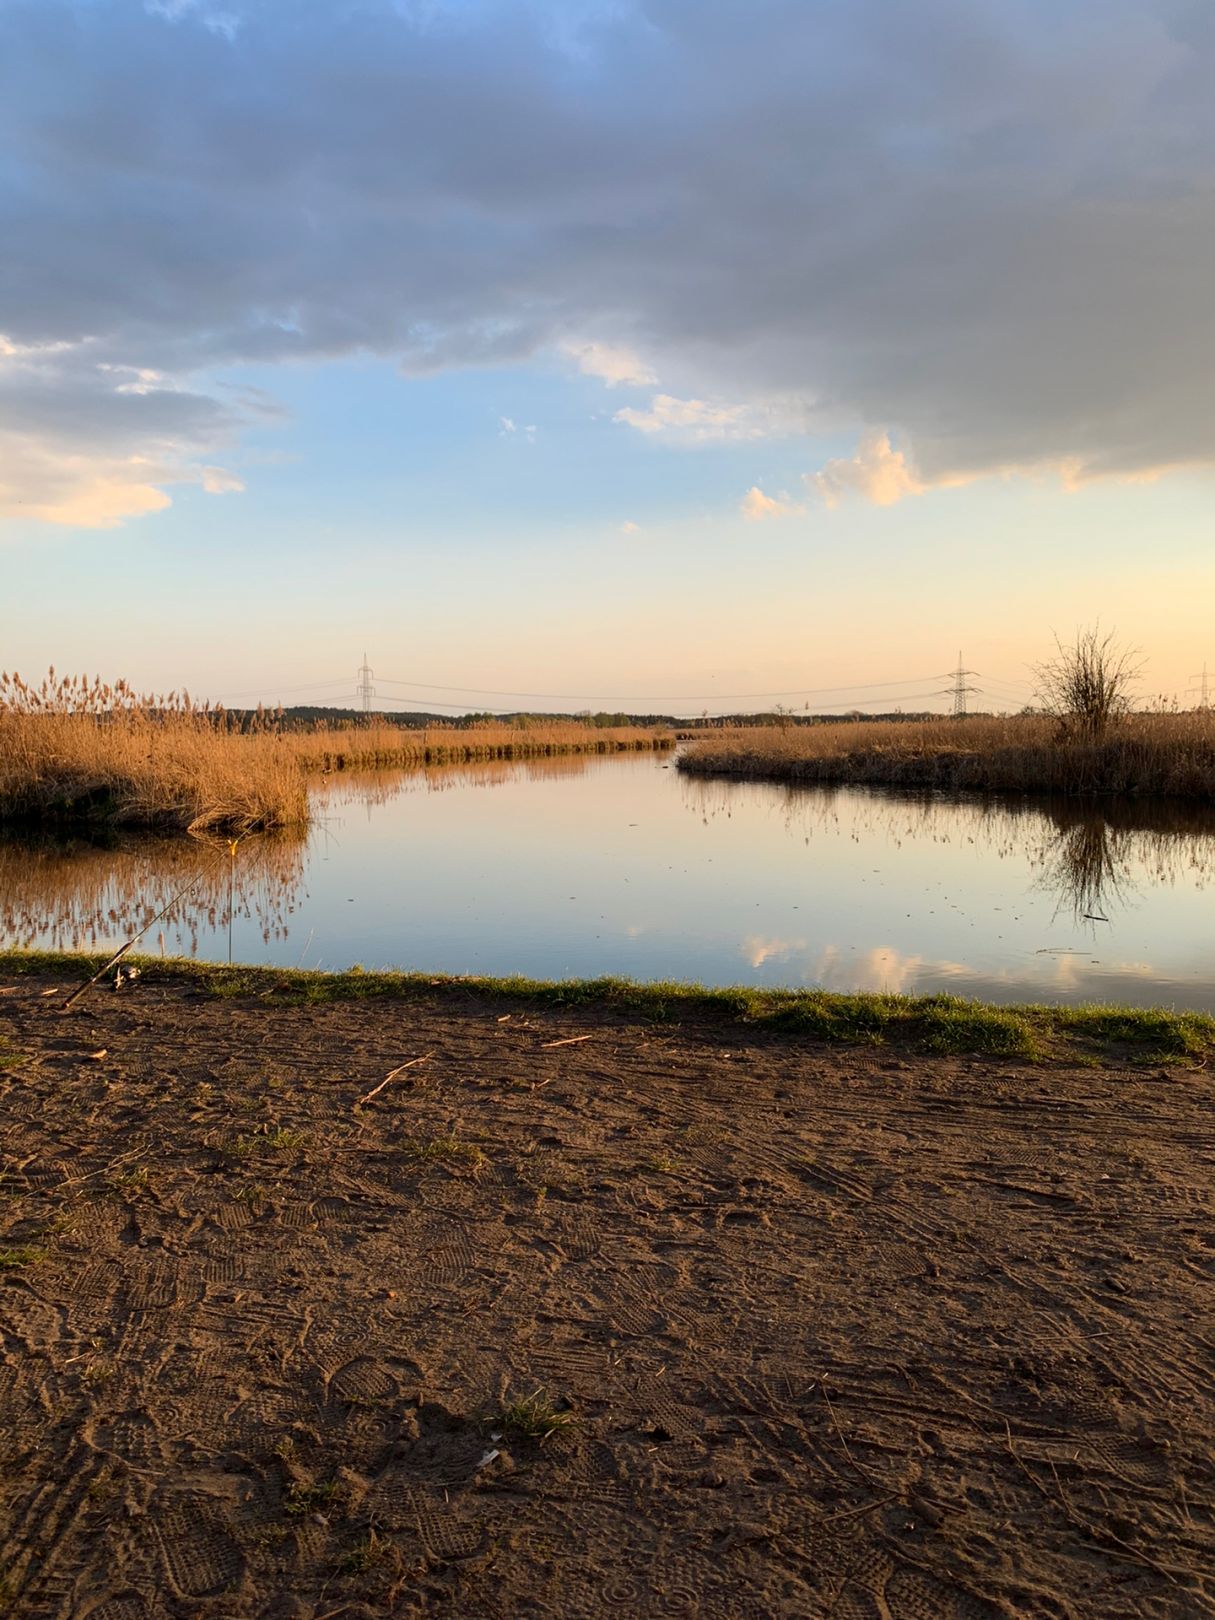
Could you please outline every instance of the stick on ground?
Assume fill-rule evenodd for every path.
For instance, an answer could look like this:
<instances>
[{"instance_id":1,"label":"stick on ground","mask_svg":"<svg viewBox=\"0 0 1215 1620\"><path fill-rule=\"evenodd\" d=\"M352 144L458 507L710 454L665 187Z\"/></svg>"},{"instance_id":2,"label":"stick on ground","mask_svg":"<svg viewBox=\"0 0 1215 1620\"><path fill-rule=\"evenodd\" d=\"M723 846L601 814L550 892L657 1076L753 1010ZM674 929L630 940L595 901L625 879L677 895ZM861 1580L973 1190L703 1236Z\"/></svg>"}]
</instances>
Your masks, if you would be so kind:
<instances>
[{"instance_id":1,"label":"stick on ground","mask_svg":"<svg viewBox=\"0 0 1215 1620\"><path fill-rule=\"evenodd\" d=\"M428 1060L435 1054L431 1052L407 1061L390 1072L384 1080L367 1093L358 1099L355 1106L361 1106L369 1101L381 1092L395 1079L405 1071Z\"/></svg>"}]
</instances>

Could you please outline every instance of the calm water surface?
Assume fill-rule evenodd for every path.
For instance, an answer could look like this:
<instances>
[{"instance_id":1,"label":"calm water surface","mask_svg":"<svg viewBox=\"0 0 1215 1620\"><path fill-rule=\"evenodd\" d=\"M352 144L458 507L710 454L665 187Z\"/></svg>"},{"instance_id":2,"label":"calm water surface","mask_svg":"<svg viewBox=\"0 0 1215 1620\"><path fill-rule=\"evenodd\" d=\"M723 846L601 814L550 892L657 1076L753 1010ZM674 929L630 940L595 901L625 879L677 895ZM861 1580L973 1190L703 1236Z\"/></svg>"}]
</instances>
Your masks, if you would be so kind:
<instances>
[{"instance_id":1,"label":"calm water surface","mask_svg":"<svg viewBox=\"0 0 1215 1620\"><path fill-rule=\"evenodd\" d=\"M878 793L707 782L682 777L662 756L569 759L338 779L317 792L317 821L305 840L247 840L233 863L223 847L189 841L127 841L112 847L14 841L0 842L0 925L6 944L114 948L188 882L196 886L140 949L207 958L338 969L355 963L460 973L693 979L709 983L957 993L997 1000L1112 1000L1215 1010L1215 950L1208 885L1215 866L1215 814L1135 804L980 803Z\"/></svg>"}]
</instances>

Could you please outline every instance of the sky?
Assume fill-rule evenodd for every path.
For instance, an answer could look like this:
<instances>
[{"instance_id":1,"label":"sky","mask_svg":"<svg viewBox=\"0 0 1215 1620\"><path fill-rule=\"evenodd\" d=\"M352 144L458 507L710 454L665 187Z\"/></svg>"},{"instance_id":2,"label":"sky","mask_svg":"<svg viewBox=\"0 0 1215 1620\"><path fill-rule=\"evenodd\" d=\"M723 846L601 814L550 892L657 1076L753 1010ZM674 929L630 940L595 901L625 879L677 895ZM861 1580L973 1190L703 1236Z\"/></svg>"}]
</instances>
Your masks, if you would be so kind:
<instances>
[{"instance_id":1,"label":"sky","mask_svg":"<svg viewBox=\"0 0 1215 1620\"><path fill-rule=\"evenodd\" d=\"M962 652L979 705L1015 709L1034 695L1033 665L1096 621L1142 653L1141 698L1188 701L1205 661L1215 673L1215 311L1215 11L1206 0L816 0L0 0L0 666L34 677L50 664L228 700L349 703L364 652L387 707L640 707L692 713L742 707L948 707L946 674Z\"/></svg>"}]
</instances>

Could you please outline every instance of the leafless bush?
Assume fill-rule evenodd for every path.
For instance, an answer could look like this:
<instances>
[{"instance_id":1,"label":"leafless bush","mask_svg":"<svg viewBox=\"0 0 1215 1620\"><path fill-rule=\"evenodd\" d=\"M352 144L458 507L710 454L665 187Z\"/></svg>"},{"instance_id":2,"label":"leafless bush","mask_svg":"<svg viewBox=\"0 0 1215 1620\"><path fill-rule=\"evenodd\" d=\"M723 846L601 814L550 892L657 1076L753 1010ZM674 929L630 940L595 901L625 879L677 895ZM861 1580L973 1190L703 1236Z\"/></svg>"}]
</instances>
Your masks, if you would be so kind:
<instances>
[{"instance_id":1,"label":"leafless bush","mask_svg":"<svg viewBox=\"0 0 1215 1620\"><path fill-rule=\"evenodd\" d=\"M1079 736L1091 741L1100 740L1117 720L1131 711L1133 700L1132 689L1144 666L1136 651L1120 646L1113 632L1102 635L1099 626L1077 631L1073 645L1066 645L1056 636L1057 656L1035 667L1041 709L1056 719L1065 738Z\"/></svg>"}]
</instances>

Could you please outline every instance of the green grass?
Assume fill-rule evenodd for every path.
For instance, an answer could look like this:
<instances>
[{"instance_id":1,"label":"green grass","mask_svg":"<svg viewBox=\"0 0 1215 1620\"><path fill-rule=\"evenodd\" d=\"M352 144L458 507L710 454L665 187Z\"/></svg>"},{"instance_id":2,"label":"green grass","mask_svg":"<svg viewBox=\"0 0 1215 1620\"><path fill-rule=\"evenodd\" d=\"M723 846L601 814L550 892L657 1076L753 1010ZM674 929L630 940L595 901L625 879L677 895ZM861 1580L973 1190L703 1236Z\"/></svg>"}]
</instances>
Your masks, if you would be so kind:
<instances>
[{"instance_id":1,"label":"green grass","mask_svg":"<svg viewBox=\"0 0 1215 1620\"><path fill-rule=\"evenodd\" d=\"M39 1264L45 1258L42 1249L27 1245L26 1246L0 1247L0 1272L15 1270Z\"/></svg>"},{"instance_id":2,"label":"green grass","mask_svg":"<svg viewBox=\"0 0 1215 1620\"><path fill-rule=\"evenodd\" d=\"M568 1428L576 1422L574 1413L555 1404L542 1388L538 1388L530 1394L509 1399L486 1421L490 1431L500 1431L514 1438L545 1440L553 1434Z\"/></svg>"},{"instance_id":3,"label":"green grass","mask_svg":"<svg viewBox=\"0 0 1215 1620\"><path fill-rule=\"evenodd\" d=\"M340 1498L340 1481L332 1480L324 1483L296 1484L289 1489L284 1499L284 1510L289 1516L297 1517L333 1506Z\"/></svg>"},{"instance_id":4,"label":"green grass","mask_svg":"<svg viewBox=\"0 0 1215 1620\"><path fill-rule=\"evenodd\" d=\"M401 1146L402 1155L412 1162L420 1164L442 1164L451 1167L479 1170L485 1164L485 1156L481 1149L474 1144L463 1141L453 1134L445 1134L427 1138L415 1137L406 1139Z\"/></svg>"},{"instance_id":5,"label":"green grass","mask_svg":"<svg viewBox=\"0 0 1215 1620\"><path fill-rule=\"evenodd\" d=\"M250 999L276 1006L376 1000L441 1002L459 1009L486 1002L560 1011L585 1011L672 1025L691 1021L743 1025L755 1031L831 1043L892 1044L929 1054L983 1054L1024 1060L1117 1053L1152 1061L1196 1059L1215 1048L1215 1018L1194 1012L1096 1005L1072 1007L1029 1005L998 1006L943 994L918 997L884 994L843 994L817 990L765 990L742 987L716 989L680 982L639 983L619 978L541 981L520 977L453 977L414 973L370 972L357 967L343 973L212 965L186 960L137 957L143 984L185 984L210 997ZM0 975L30 974L83 980L101 964L103 958L72 953L0 952Z\"/></svg>"}]
</instances>

